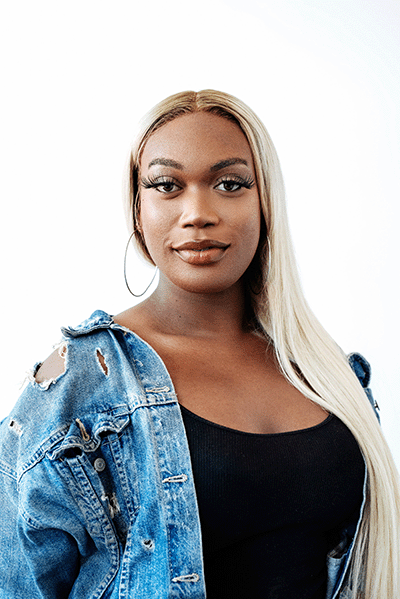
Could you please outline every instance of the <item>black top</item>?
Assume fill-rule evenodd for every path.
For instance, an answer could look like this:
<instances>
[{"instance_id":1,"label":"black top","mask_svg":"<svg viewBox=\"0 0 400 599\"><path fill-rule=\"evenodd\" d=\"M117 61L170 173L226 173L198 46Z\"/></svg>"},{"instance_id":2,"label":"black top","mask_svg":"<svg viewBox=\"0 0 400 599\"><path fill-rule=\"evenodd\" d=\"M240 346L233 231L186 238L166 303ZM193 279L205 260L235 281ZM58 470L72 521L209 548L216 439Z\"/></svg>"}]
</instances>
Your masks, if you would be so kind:
<instances>
[{"instance_id":1,"label":"black top","mask_svg":"<svg viewBox=\"0 0 400 599\"><path fill-rule=\"evenodd\" d=\"M337 417L330 415L321 424L306 429L275 434L256 434L237 431L208 421L181 407L191 455L202 530L207 599L324 599L326 592L326 555L338 542L339 529L360 509L363 495L364 461L353 435Z\"/></svg>"}]
</instances>

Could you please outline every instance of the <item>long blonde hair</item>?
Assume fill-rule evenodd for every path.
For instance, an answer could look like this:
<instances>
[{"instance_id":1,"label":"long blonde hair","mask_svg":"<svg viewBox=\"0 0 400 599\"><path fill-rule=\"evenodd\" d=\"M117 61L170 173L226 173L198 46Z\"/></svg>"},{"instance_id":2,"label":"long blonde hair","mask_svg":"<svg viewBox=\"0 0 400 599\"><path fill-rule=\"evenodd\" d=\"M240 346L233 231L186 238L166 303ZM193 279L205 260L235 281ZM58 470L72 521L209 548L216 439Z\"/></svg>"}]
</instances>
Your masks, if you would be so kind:
<instances>
[{"instance_id":1,"label":"long blonde hair","mask_svg":"<svg viewBox=\"0 0 400 599\"><path fill-rule=\"evenodd\" d=\"M258 328L272 341L281 369L288 381L310 399L337 416L346 424L358 442L367 466L367 495L361 523L348 571L348 587L352 589L351 599L358 599L361 588L365 599L400 599L400 485L396 467L373 410L363 390L349 365L345 355L320 324L311 311L302 292L290 237L286 212L284 186L278 158L272 142L263 124L248 106L233 96L215 90L204 90L199 92L187 91L168 97L153 108L142 121L140 132L133 145L129 164L128 185L125 208L129 227L133 230L138 248L148 261L152 262L138 225L140 202L137 179L141 152L151 134L166 123L184 114L200 111L211 112L236 122L245 134L252 152L265 226L265 231L259 247L256 278L261 291L250 292L253 309ZM270 269L266 268L270 251ZM268 233L269 245L265 242Z\"/></svg>"}]
</instances>

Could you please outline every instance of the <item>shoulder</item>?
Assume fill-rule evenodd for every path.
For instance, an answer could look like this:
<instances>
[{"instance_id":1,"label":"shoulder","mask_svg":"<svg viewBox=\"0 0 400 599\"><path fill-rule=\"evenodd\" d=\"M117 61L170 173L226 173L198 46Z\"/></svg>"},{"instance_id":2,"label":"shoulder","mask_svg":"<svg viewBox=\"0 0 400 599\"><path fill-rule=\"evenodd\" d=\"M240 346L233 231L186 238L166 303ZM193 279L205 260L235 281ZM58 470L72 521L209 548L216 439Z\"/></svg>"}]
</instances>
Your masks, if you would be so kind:
<instances>
[{"instance_id":1,"label":"shoulder","mask_svg":"<svg viewBox=\"0 0 400 599\"><path fill-rule=\"evenodd\" d=\"M54 384L68 371L70 377L75 375L79 377L93 370L94 365L100 365L104 374L108 374L108 370L104 356L101 352L100 345L109 345L107 343L113 320L111 316L101 311L96 311L91 316L76 327L62 327L63 340L57 345L57 349L43 362L36 365L29 379L33 385L38 384L42 389L47 390Z\"/></svg>"},{"instance_id":2,"label":"shoulder","mask_svg":"<svg viewBox=\"0 0 400 599\"><path fill-rule=\"evenodd\" d=\"M363 388L368 399L373 408L378 419L380 422L379 409L378 404L373 396L372 392L370 388L371 372L371 368L370 364L365 357L361 354L357 352L352 353L348 354L347 359L349 364L357 378Z\"/></svg>"},{"instance_id":3,"label":"shoulder","mask_svg":"<svg viewBox=\"0 0 400 599\"><path fill-rule=\"evenodd\" d=\"M350 365L353 371L356 375L359 381L364 388L367 388L369 385L371 377L371 368L370 364L363 355L357 352L352 353L348 354L347 358Z\"/></svg>"},{"instance_id":4,"label":"shoulder","mask_svg":"<svg viewBox=\"0 0 400 599\"><path fill-rule=\"evenodd\" d=\"M104 374L108 375L108 368L100 346L106 347L109 353L108 345L113 345L110 338L110 334L113 323L112 317L103 311L96 311L91 316L76 327L62 327L62 340L56 347L55 351L43 362L38 362L28 376L29 383L34 388L38 387L43 391L53 390L67 373L69 383L74 378L81 378L93 375L100 366Z\"/></svg>"},{"instance_id":5,"label":"shoulder","mask_svg":"<svg viewBox=\"0 0 400 599\"><path fill-rule=\"evenodd\" d=\"M0 425L0 469L16 472L39 459L66 435L74 423L82 422L89 417L93 423L96 419L107 418L121 406L129 406L133 401L134 396L140 395L141 391L131 360L124 345L124 332L120 326L114 324L112 317L98 310L88 319L76 327L62 328L63 337L57 348L45 362L37 364L29 374L27 384L12 412Z\"/></svg>"}]
</instances>

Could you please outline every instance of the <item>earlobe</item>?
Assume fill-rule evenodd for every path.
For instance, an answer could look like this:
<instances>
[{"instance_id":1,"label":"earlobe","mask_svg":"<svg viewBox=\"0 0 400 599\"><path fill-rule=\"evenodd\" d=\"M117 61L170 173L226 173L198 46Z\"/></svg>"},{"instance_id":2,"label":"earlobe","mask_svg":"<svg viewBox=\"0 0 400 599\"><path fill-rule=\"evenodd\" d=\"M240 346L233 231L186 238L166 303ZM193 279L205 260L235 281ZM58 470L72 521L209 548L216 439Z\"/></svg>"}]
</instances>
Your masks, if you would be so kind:
<instances>
[{"instance_id":1,"label":"earlobe","mask_svg":"<svg viewBox=\"0 0 400 599\"><path fill-rule=\"evenodd\" d=\"M134 221L134 232L136 232L140 234L141 238L143 238L143 231L140 220L136 219Z\"/></svg>"}]
</instances>

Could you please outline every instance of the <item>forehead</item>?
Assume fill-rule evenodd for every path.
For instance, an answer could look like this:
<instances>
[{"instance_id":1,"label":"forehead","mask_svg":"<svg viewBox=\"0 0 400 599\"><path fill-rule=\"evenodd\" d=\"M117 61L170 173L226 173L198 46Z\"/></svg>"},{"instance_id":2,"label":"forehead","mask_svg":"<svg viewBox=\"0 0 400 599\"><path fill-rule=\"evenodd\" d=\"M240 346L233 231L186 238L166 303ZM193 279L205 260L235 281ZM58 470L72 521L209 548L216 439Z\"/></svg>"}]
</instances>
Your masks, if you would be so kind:
<instances>
[{"instance_id":1,"label":"forehead","mask_svg":"<svg viewBox=\"0 0 400 599\"><path fill-rule=\"evenodd\" d=\"M237 124L222 117L209 113L199 112L181 116L164 125L149 137L144 147L140 162L142 167L146 168L149 163L156 158L169 158L189 167L192 163L201 164L213 164L222 159L236 157L245 159L251 168L253 162L251 150L246 137Z\"/></svg>"}]
</instances>

